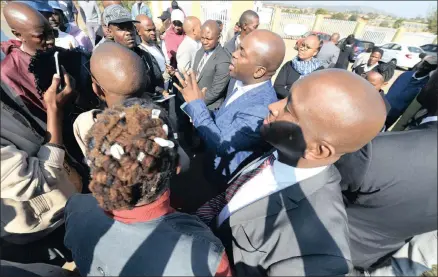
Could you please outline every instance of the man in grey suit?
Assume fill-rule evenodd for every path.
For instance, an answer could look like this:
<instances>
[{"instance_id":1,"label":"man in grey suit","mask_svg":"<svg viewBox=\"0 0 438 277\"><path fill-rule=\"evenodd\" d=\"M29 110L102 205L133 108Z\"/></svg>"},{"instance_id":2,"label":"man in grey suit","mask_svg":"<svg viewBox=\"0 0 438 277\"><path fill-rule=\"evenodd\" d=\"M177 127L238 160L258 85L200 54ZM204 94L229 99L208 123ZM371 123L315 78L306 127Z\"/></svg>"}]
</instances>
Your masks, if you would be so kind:
<instances>
[{"instance_id":1,"label":"man in grey suit","mask_svg":"<svg viewBox=\"0 0 438 277\"><path fill-rule=\"evenodd\" d=\"M257 13L252 10L246 10L241 16L239 20L240 30L240 34L235 35L232 39L227 42L224 47L227 52L228 52L231 56L234 51L236 51L240 43L243 39L245 37L250 33L258 28L259 24L259 17Z\"/></svg>"},{"instance_id":2,"label":"man in grey suit","mask_svg":"<svg viewBox=\"0 0 438 277\"><path fill-rule=\"evenodd\" d=\"M338 42L340 37L339 33L333 33L330 39L330 41L324 42L322 47L320 51L318 53L316 57L318 59L321 61L322 65L325 69L334 67L337 61L339 56L340 50L336 45Z\"/></svg>"},{"instance_id":3,"label":"man in grey suit","mask_svg":"<svg viewBox=\"0 0 438 277\"><path fill-rule=\"evenodd\" d=\"M227 86L230 79L230 74L229 67L231 63L231 57L222 47L219 43L220 35L220 29L216 21L212 20L207 20L203 25L201 31L201 38L202 48L196 53L193 66L193 70L196 74L199 88L207 88L204 100L209 110L214 110L220 107L226 95Z\"/></svg>"},{"instance_id":4,"label":"man in grey suit","mask_svg":"<svg viewBox=\"0 0 438 277\"><path fill-rule=\"evenodd\" d=\"M262 137L275 148L272 154L267 155L251 163L237 174L226 191L208 202L197 211L198 217L213 228L224 244L228 252L228 256L235 265L236 276L321 276L346 275L352 267L348 239L348 223L341 192L339 171L332 165L344 154L357 151L377 135L384 125L386 114L385 106L381 97L366 80L347 71L335 69L329 69L312 73L294 84L290 96L269 106L270 113L264 121L261 131Z\"/></svg>"},{"instance_id":5,"label":"man in grey suit","mask_svg":"<svg viewBox=\"0 0 438 277\"><path fill-rule=\"evenodd\" d=\"M373 269L383 263L387 256L402 247L406 241L417 235L437 229L437 147L436 143L437 133L438 73L435 73L416 99L428 110L428 116L424 118L419 126L409 131L383 133L374 139L361 150L343 157L335 164L343 177L341 183L347 206L350 236L350 245L354 266L367 270Z\"/></svg>"}]
</instances>

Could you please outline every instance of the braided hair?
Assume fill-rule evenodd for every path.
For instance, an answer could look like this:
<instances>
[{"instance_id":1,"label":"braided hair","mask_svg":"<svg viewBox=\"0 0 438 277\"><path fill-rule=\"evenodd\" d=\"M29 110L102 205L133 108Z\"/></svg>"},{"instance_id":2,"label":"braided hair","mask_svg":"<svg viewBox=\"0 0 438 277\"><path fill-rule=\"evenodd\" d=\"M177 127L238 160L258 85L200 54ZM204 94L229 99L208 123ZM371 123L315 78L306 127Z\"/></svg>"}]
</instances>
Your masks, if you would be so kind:
<instances>
[{"instance_id":1,"label":"braided hair","mask_svg":"<svg viewBox=\"0 0 438 277\"><path fill-rule=\"evenodd\" d=\"M176 171L178 156L175 142L168 140L167 133L170 133L167 115L156 105L145 99L133 98L126 100L123 104L112 109L107 109L97 116L97 120L88 134L86 139L87 145L87 157L91 170L92 179L90 183L89 188L101 207L105 210L131 209L138 204L149 204L159 198L168 188L170 179ZM162 146L157 142L157 138L170 144L175 147ZM114 148L119 149L119 154L113 152Z\"/></svg>"}]
</instances>

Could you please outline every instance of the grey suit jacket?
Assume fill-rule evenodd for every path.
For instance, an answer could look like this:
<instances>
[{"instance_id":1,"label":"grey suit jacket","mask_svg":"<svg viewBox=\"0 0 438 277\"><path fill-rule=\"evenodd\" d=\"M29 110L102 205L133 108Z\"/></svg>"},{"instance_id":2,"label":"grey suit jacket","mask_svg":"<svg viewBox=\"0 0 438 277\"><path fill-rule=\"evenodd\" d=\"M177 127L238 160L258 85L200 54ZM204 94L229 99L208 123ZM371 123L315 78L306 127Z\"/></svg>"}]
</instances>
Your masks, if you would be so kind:
<instances>
[{"instance_id":1,"label":"grey suit jacket","mask_svg":"<svg viewBox=\"0 0 438 277\"><path fill-rule=\"evenodd\" d=\"M236 35L225 44L224 48L231 57L232 53L236 51L236 47L235 45L237 37L240 34L238 34Z\"/></svg>"},{"instance_id":2,"label":"grey suit jacket","mask_svg":"<svg viewBox=\"0 0 438 277\"><path fill-rule=\"evenodd\" d=\"M221 45L218 45L204 66L198 77L198 84L201 89L206 87L207 91L204 99L205 103L210 110L213 110L220 107L226 96L227 86L230 80L229 66L231 61L231 56L225 51ZM201 60L204 54L204 49L202 48L196 52L193 66L193 70L196 71Z\"/></svg>"},{"instance_id":3,"label":"grey suit jacket","mask_svg":"<svg viewBox=\"0 0 438 277\"><path fill-rule=\"evenodd\" d=\"M354 153L343 156L336 164L342 176L341 183L347 205L347 212L349 224L351 252L354 266L361 267L367 269L387 254L397 250L404 245L406 240L416 235L437 229L437 131L436 122L426 124L422 124L417 129L408 131L383 133L378 136L362 149Z\"/></svg>"},{"instance_id":4,"label":"grey suit jacket","mask_svg":"<svg viewBox=\"0 0 438 277\"><path fill-rule=\"evenodd\" d=\"M340 50L333 42L329 41L330 42L325 42L316 57L320 60L324 68L330 68L334 67L337 61L339 56Z\"/></svg>"},{"instance_id":5,"label":"grey suit jacket","mask_svg":"<svg viewBox=\"0 0 438 277\"><path fill-rule=\"evenodd\" d=\"M335 166L330 166L319 174L259 200L234 213L215 231L225 245L230 262L235 264L235 276L292 276L343 275L348 273L351 267L348 237L347 219L339 184L340 176Z\"/></svg>"}]
</instances>

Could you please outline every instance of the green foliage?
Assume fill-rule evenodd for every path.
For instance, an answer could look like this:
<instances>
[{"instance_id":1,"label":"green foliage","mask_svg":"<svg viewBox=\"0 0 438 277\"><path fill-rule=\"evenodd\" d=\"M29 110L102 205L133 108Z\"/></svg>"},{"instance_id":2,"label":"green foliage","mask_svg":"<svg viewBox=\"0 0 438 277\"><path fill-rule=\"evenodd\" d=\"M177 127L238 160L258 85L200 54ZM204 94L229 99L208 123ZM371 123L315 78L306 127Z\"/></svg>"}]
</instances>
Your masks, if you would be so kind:
<instances>
[{"instance_id":1,"label":"green foliage","mask_svg":"<svg viewBox=\"0 0 438 277\"><path fill-rule=\"evenodd\" d=\"M328 10L322 8L318 8L315 13L316 15L321 14L325 15L323 14L329 14Z\"/></svg>"},{"instance_id":2,"label":"green foliage","mask_svg":"<svg viewBox=\"0 0 438 277\"><path fill-rule=\"evenodd\" d=\"M394 22L393 27L393 28L397 29L401 27L403 25L403 21L405 20L401 19L398 19Z\"/></svg>"},{"instance_id":3,"label":"green foliage","mask_svg":"<svg viewBox=\"0 0 438 277\"><path fill-rule=\"evenodd\" d=\"M427 19L428 29L431 32L435 34L437 34L437 9L436 9L430 13Z\"/></svg>"},{"instance_id":4,"label":"green foliage","mask_svg":"<svg viewBox=\"0 0 438 277\"><path fill-rule=\"evenodd\" d=\"M382 21L379 25L379 27L389 27L389 22L387 21Z\"/></svg>"},{"instance_id":5,"label":"green foliage","mask_svg":"<svg viewBox=\"0 0 438 277\"><path fill-rule=\"evenodd\" d=\"M345 20L346 15L343 13L340 12L333 14L331 18L331 19L344 20Z\"/></svg>"},{"instance_id":6,"label":"green foliage","mask_svg":"<svg viewBox=\"0 0 438 277\"><path fill-rule=\"evenodd\" d=\"M348 21L357 21L358 17L356 14L351 15L348 19Z\"/></svg>"},{"instance_id":7,"label":"green foliage","mask_svg":"<svg viewBox=\"0 0 438 277\"><path fill-rule=\"evenodd\" d=\"M375 19L380 15L370 12L368 13L367 14L368 18L371 19Z\"/></svg>"}]
</instances>

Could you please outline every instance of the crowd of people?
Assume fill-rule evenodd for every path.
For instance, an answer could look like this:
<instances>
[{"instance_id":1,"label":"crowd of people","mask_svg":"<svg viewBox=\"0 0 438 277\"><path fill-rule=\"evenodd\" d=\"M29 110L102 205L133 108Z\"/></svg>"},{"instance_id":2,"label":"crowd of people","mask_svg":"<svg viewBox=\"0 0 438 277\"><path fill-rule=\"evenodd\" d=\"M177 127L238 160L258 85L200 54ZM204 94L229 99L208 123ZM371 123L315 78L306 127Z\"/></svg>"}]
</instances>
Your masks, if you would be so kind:
<instances>
[{"instance_id":1,"label":"crowd of people","mask_svg":"<svg viewBox=\"0 0 438 277\"><path fill-rule=\"evenodd\" d=\"M10 2L1 10L15 38L1 43L1 276L356 276L437 276L437 143L438 85L437 56L425 56L415 69L401 74L386 93L382 89L394 75L395 64L380 62L384 50L375 47L357 57L351 70L353 34L340 45L338 32L327 42L320 41L316 35L310 35L297 45L297 57L287 57L284 39L271 31L259 29L259 14L248 9L230 30L224 30L222 21L200 19L186 14L176 1L159 16L153 15L145 2L136 0L130 10L119 1L103 1L104 10L94 1L59 1L30 0ZM215 195L196 195L202 203L193 210L186 207L191 198L174 190L176 182L188 182L196 191L208 187ZM78 28L79 13L87 30ZM74 271L63 269L73 263Z\"/></svg>"}]
</instances>

